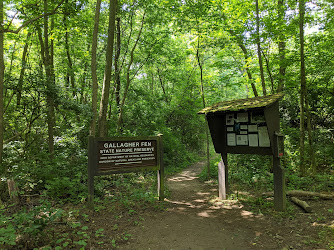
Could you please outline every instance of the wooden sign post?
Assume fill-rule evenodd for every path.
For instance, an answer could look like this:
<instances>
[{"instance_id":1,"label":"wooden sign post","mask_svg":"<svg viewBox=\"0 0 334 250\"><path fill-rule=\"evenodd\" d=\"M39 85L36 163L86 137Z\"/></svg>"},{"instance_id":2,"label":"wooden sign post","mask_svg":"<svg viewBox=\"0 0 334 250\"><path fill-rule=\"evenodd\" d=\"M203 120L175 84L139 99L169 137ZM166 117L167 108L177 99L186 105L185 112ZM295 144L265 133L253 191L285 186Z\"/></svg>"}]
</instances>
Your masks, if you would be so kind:
<instances>
[{"instance_id":1,"label":"wooden sign post","mask_svg":"<svg viewBox=\"0 0 334 250\"><path fill-rule=\"evenodd\" d=\"M88 204L90 208L93 208L94 193L94 176L145 171L152 171L157 170L158 174L158 190L159 200L164 200L164 178L163 155L162 134L154 137L121 137L99 138L89 137L88 152Z\"/></svg>"},{"instance_id":2,"label":"wooden sign post","mask_svg":"<svg viewBox=\"0 0 334 250\"><path fill-rule=\"evenodd\" d=\"M200 111L199 114L205 114L209 127L212 139L216 152L221 154L223 160L218 164L219 182L219 198L225 199L228 191L228 172L227 153L238 154L248 154L271 155L273 159L275 209L283 212L286 208L285 179L284 170L279 162L284 153L283 137L280 133L279 100L284 95L280 94L275 95L258 97L228 101L215 104Z\"/></svg>"}]
</instances>

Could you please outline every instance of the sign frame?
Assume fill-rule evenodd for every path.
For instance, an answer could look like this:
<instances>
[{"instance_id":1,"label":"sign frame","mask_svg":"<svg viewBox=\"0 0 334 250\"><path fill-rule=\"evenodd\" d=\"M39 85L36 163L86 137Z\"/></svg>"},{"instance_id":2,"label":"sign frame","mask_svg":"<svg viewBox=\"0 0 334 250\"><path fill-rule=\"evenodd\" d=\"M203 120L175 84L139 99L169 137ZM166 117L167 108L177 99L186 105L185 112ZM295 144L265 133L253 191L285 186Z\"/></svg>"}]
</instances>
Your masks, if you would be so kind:
<instances>
[{"instance_id":1,"label":"sign frame","mask_svg":"<svg viewBox=\"0 0 334 250\"><path fill-rule=\"evenodd\" d=\"M147 136L125 137L97 137L89 136L88 141L88 206L92 209L94 206L93 202L94 198L94 177L97 176L127 173L149 171L157 171L158 183L158 195L160 201L164 200L164 177L163 154L162 134L155 136ZM155 159L153 161L154 163L146 161L147 166L145 165L145 161L141 162L136 162L136 164L130 163L128 164L124 163L124 166L117 167L112 163L108 164L100 163L99 155L102 155L99 152L99 146L103 143L109 143L117 145L117 143L136 143L135 149L137 145L141 147L141 143L147 141L153 142L152 151ZM138 152L139 154L144 152ZM104 165L106 167L101 167Z\"/></svg>"}]
</instances>

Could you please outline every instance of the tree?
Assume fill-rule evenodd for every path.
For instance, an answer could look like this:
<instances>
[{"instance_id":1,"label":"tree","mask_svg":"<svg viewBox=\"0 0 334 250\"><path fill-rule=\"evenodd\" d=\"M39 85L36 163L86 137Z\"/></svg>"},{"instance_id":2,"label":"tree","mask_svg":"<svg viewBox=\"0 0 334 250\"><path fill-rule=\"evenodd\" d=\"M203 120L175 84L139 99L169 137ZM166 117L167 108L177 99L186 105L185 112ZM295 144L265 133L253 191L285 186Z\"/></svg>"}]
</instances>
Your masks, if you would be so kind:
<instances>
[{"instance_id":1,"label":"tree","mask_svg":"<svg viewBox=\"0 0 334 250\"><path fill-rule=\"evenodd\" d=\"M278 83L277 92L282 92L284 88L284 81L286 69L285 54L286 45L284 31L283 27L284 23L285 10L284 5L284 0L279 0L278 3L278 22L280 27L281 27L278 39L279 55L279 70Z\"/></svg>"},{"instance_id":2,"label":"tree","mask_svg":"<svg viewBox=\"0 0 334 250\"><path fill-rule=\"evenodd\" d=\"M302 175L305 175L306 171L305 162L305 111L306 86L306 78L305 67L304 44L304 25L305 5L305 1L303 0L299 0L299 12L300 20L299 24L300 32L299 34L300 38L300 73L301 77L300 82L300 170Z\"/></svg>"},{"instance_id":3,"label":"tree","mask_svg":"<svg viewBox=\"0 0 334 250\"><path fill-rule=\"evenodd\" d=\"M260 69L261 81L262 85L263 95L266 96L266 86L264 77L264 73L262 59L261 51L260 38L260 33L259 28L260 30L259 12L259 5L258 0L256 0L256 38L257 48L258 58Z\"/></svg>"},{"instance_id":4,"label":"tree","mask_svg":"<svg viewBox=\"0 0 334 250\"><path fill-rule=\"evenodd\" d=\"M0 36L0 164L2 160L3 147L4 135L4 94L3 96L4 88L4 72L5 68L4 63L4 34L3 30L4 20L4 10L3 1L1 0L0 3L0 29L1 27Z\"/></svg>"},{"instance_id":5,"label":"tree","mask_svg":"<svg viewBox=\"0 0 334 250\"><path fill-rule=\"evenodd\" d=\"M231 27L230 23L234 24L234 22L233 21L228 19L224 12L223 16L225 29L229 32L232 37L236 42L238 46L241 50L243 52L244 58L244 67L251 85L253 93L255 97L259 95L258 94L254 81L250 68L249 62L251 57L249 54L248 50L244 43L245 40L241 30L239 34L235 31L240 29L236 26L241 24L236 24L235 23L236 27Z\"/></svg>"},{"instance_id":6,"label":"tree","mask_svg":"<svg viewBox=\"0 0 334 250\"><path fill-rule=\"evenodd\" d=\"M49 9L48 0L44 0L44 12L45 14L43 20L43 37L40 41L41 45L44 49L40 52L45 52L41 56L43 60L44 68L45 72L46 88L47 115L48 133L48 142L49 152L52 156L54 153L54 140L55 118L55 106L54 102L56 93L55 92L55 84L54 63L53 65L54 59L53 57L54 53L53 41L49 42L49 19L47 14ZM53 20L51 23L51 31L53 27Z\"/></svg>"},{"instance_id":7,"label":"tree","mask_svg":"<svg viewBox=\"0 0 334 250\"><path fill-rule=\"evenodd\" d=\"M27 54L31 33L30 31L27 35L26 41L22 55L22 61L20 74L18 83L17 92L17 105L20 105L22 92L22 88L26 66L27 62L26 61Z\"/></svg>"},{"instance_id":8,"label":"tree","mask_svg":"<svg viewBox=\"0 0 334 250\"><path fill-rule=\"evenodd\" d=\"M107 132L107 113L109 101L110 85L111 80L112 62L114 42L115 26L116 11L117 1L115 0L110 0L109 13L109 19L108 36L107 47L106 58L106 62L104 74L104 78L102 90L102 94L100 103L99 122L99 136L104 137Z\"/></svg>"},{"instance_id":9,"label":"tree","mask_svg":"<svg viewBox=\"0 0 334 250\"><path fill-rule=\"evenodd\" d=\"M203 68L200 55L200 36L199 34L197 39L198 41L196 55L197 60L200 71L200 91L202 100L203 108L207 107L206 106L205 95L204 91L203 74ZM209 128L207 125L205 129L206 131L206 145L207 163L207 171L209 177L210 175L210 149L209 132Z\"/></svg>"},{"instance_id":10,"label":"tree","mask_svg":"<svg viewBox=\"0 0 334 250\"><path fill-rule=\"evenodd\" d=\"M91 137L96 135L96 131L97 109L98 87L97 70L96 53L97 53L98 31L100 15L101 1L102 0L97 0L96 3L94 22L93 36L92 39L91 60L91 64L92 86L92 117L90 127L90 133Z\"/></svg>"},{"instance_id":11,"label":"tree","mask_svg":"<svg viewBox=\"0 0 334 250\"><path fill-rule=\"evenodd\" d=\"M300 95L300 170L302 175L306 175L305 156L305 113L308 120L306 120L309 144L309 152L311 160L311 170L314 175L316 172L316 168L314 151L313 146L313 140L311 128L311 114L309 110L309 105L307 93L306 71L305 68L305 54L304 49L305 45L304 38L304 31L305 9L305 0L299 0L300 24L300 70L301 74Z\"/></svg>"},{"instance_id":12,"label":"tree","mask_svg":"<svg viewBox=\"0 0 334 250\"><path fill-rule=\"evenodd\" d=\"M142 31L144 23L145 17L145 11L142 18L141 24L137 37L133 46L130 52L130 58L127 66L126 77L126 84L123 96L121 103L119 107L119 111L118 122L117 124L118 130L121 130L121 128L123 117L123 111L125 103L125 102L128 92L129 87L131 82L130 73L131 67L133 63L134 57L134 53L138 43L141 36Z\"/></svg>"}]
</instances>

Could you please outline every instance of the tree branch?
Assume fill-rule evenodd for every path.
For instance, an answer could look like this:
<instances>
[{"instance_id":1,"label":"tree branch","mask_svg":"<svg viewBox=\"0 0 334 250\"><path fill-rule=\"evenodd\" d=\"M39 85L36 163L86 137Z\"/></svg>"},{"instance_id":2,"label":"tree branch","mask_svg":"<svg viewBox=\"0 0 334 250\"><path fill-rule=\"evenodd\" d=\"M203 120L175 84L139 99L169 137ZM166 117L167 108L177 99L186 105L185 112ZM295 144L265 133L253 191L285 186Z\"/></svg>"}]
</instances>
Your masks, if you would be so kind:
<instances>
[{"instance_id":1,"label":"tree branch","mask_svg":"<svg viewBox=\"0 0 334 250\"><path fill-rule=\"evenodd\" d=\"M31 19L23 23L21 26L14 30L9 30L9 27L10 26L12 22L11 21L9 25L5 30L4 28L0 27L0 33L12 33L17 34L24 28L30 24L36 21L41 18L55 14L56 12L63 3L66 0L61 0L61 2L56 6L54 10L49 13L43 14L42 14Z\"/></svg>"}]
</instances>

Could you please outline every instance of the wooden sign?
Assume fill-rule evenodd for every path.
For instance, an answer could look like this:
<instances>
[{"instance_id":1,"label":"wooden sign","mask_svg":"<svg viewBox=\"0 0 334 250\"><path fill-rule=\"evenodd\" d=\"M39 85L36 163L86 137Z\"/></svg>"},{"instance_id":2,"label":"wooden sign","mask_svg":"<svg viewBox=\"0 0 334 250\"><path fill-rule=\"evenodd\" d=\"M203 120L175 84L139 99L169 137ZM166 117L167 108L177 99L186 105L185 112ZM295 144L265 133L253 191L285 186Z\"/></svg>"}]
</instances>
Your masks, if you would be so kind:
<instances>
[{"instance_id":1,"label":"wooden sign","mask_svg":"<svg viewBox=\"0 0 334 250\"><path fill-rule=\"evenodd\" d=\"M163 154L162 143L162 135L146 137L119 137L99 138L89 137L88 160L88 187L89 191L88 202L90 207L93 207L94 183L94 176L143 171L149 171L158 170L158 191L159 199L163 201L164 195L164 175L162 158Z\"/></svg>"},{"instance_id":2,"label":"wooden sign","mask_svg":"<svg viewBox=\"0 0 334 250\"><path fill-rule=\"evenodd\" d=\"M117 139L112 141L97 141L98 155L98 171L119 171L127 169L152 167L157 169L158 165L158 155L157 153L158 149L157 140L121 140Z\"/></svg>"}]
</instances>

